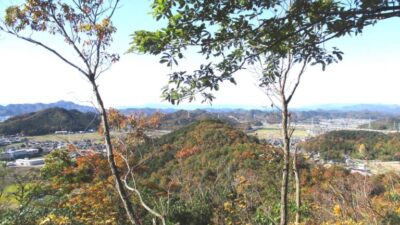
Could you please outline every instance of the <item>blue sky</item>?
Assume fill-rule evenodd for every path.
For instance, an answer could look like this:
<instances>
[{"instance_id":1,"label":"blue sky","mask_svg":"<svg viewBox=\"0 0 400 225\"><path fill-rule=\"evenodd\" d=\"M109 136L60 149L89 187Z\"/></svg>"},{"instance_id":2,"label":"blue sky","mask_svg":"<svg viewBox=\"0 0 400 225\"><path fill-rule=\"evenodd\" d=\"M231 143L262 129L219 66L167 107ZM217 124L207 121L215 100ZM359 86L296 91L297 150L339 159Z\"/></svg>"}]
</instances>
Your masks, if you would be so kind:
<instances>
[{"instance_id":1,"label":"blue sky","mask_svg":"<svg viewBox=\"0 0 400 225\"><path fill-rule=\"evenodd\" d=\"M345 53L343 61L338 64L330 66L323 73L319 67L309 67L292 103L295 107L307 105L341 103L347 104L358 103L371 103L400 104L400 72L399 68L400 58L400 17L380 22L375 26L366 28L363 34L355 37L344 37L330 42L327 46L337 46ZM6 35L2 34L0 38L0 104L20 103L53 102L60 100L69 100L84 104L90 104L94 101L90 86L80 74L41 48ZM115 107L132 106L138 106L161 103L161 89L167 82L167 75L171 70L159 64L159 58L153 56L123 53L129 48L130 34L139 29L154 30L162 25L153 20L150 14L150 1L128 0L122 0L122 4L115 15L114 22L118 29L114 39L113 50L121 54L121 61L114 65L107 73L103 74L99 81L102 94L106 105ZM238 85L224 84L220 92L216 93L217 99L213 105L233 105L262 106L269 105L268 98L256 87L254 75L247 71L242 71L237 74ZM191 54L180 64L183 69L194 69L203 60L199 55ZM3 13L6 6L21 1L13 0L0 0L0 9ZM59 41L45 37L45 42L58 46ZM195 105L201 104L196 101Z\"/></svg>"}]
</instances>

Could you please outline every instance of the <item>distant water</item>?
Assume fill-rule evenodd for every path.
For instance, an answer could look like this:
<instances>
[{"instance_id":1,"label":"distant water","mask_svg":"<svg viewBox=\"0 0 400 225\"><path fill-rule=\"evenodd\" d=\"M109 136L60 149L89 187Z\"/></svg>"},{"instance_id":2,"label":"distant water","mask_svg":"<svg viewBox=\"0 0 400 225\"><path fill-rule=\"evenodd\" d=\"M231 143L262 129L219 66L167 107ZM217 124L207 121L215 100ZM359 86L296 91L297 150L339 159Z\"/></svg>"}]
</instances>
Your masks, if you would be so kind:
<instances>
[{"instance_id":1,"label":"distant water","mask_svg":"<svg viewBox=\"0 0 400 225\"><path fill-rule=\"evenodd\" d=\"M0 116L0 122L2 122L10 117L8 116Z\"/></svg>"}]
</instances>

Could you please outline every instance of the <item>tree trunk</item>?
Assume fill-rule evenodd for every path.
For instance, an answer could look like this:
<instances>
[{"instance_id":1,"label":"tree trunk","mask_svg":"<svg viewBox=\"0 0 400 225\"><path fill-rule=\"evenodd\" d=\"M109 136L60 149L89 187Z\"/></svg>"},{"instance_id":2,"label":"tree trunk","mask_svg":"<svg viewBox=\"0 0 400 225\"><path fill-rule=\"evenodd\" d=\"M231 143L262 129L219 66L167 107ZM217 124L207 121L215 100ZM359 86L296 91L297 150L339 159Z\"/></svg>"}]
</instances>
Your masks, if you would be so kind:
<instances>
[{"instance_id":1,"label":"tree trunk","mask_svg":"<svg viewBox=\"0 0 400 225\"><path fill-rule=\"evenodd\" d=\"M135 214L130 200L120 178L119 172L116 165L112 147L109 126L107 118L107 114L100 94L95 80L90 80L92 85L94 94L95 94L97 102L99 106L104 133L104 137L106 146L107 157L110 168L113 176L114 176L116 183L116 188L120 197L120 198L123 203L126 213L131 224L136 225L140 225L141 223L139 219Z\"/></svg>"},{"instance_id":2,"label":"tree trunk","mask_svg":"<svg viewBox=\"0 0 400 225\"><path fill-rule=\"evenodd\" d=\"M290 157L290 140L288 127L289 121L288 122L289 117L288 112L288 104L284 98L283 97L282 106L282 127L283 149L282 147L284 157L284 161L282 175L281 192L281 196L280 225L287 225L288 223L288 176Z\"/></svg>"},{"instance_id":3,"label":"tree trunk","mask_svg":"<svg viewBox=\"0 0 400 225\"><path fill-rule=\"evenodd\" d=\"M296 194L295 199L296 197L296 205L297 211L296 209L295 223L296 225L300 224L301 216L301 210L300 212L301 206L301 192L300 194L301 188L300 183L299 170L297 164L297 148L296 148L294 153L293 160L293 169L295 180L295 190Z\"/></svg>"}]
</instances>

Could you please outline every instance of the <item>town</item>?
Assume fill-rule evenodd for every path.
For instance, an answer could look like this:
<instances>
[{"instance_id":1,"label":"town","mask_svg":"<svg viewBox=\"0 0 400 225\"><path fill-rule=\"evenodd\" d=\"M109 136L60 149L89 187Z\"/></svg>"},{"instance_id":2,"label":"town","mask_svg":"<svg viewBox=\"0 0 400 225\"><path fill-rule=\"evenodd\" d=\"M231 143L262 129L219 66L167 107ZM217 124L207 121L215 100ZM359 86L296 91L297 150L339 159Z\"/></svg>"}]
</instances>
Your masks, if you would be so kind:
<instances>
[{"instance_id":1,"label":"town","mask_svg":"<svg viewBox=\"0 0 400 225\"><path fill-rule=\"evenodd\" d=\"M7 161L6 166L15 167L44 166L44 157L51 152L58 149L66 148L75 149L69 154L74 157L90 153L103 154L105 153L105 147L99 140L91 139L85 139L69 141L67 135L73 135L74 132L58 131L54 133L59 140L50 140L38 141L33 138L27 138L23 136L16 135L4 136L0 137L0 146L3 146L4 151L0 153L0 161ZM85 132L77 132L77 134L82 134ZM88 131L91 133L94 131Z\"/></svg>"}]
</instances>

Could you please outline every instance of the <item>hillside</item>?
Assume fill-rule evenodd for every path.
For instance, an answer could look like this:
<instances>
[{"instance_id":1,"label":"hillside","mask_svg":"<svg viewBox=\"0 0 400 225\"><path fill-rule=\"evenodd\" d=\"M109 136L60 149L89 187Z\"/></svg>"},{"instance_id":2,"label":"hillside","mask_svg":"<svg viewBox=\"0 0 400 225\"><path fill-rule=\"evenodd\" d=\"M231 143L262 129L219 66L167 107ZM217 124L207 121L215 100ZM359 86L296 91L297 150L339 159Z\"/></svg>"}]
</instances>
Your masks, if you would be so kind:
<instances>
[{"instance_id":1,"label":"hillside","mask_svg":"<svg viewBox=\"0 0 400 225\"><path fill-rule=\"evenodd\" d=\"M65 101L58 101L58 102L46 104L42 103L26 104L11 104L4 106L0 106L0 117L9 117L26 114L29 113L51 108L63 108L69 110L77 110L83 112L95 112L95 109L93 107L75 104L76 103Z\"/></svg>"},{"instance_id":2,"label":"hillside","mask_svg":"<svg viewBox=\"0 0 400 225\"><path fill-rule=\"evenodd\" d=\"M157 139L150 139L128 151L137 154L129 157L134 172L135 182L130 184L138 187L144 202L157 211L165 213L166 224L198 225L245 224L263 225L279 223L281 167L281 152L251 137L221 121L208 119L194 123ZM40 171L40 180L34 181L32 176L24 178L31 188L28 193L34 196L24 207L28 209L19 213L18 209L10 208L10 201L18 208L17 201L11 198L15 195L6 195L0 203L0 218L4 221L17 221L9 224L20 224L33 225L40 221L46 221L50 218L57 224L127 224L126 215L119 201L105 156L100 154L88 154L75 159L71 158L69 150L64 149L50 153L46 160L46 164ZM400 189L399 176L392 174L368 177L352 173L339 167L326 168L312 165L300 159L299 164L301 172L303 224L315 225L324 224L367 224L373 220L378 224L399 224L400 217L397 213ZM153 219L137 201L136 195L132 194L132 201L142 224L151 224ZM290 177L290 188L289 203L293 206L293 181ZM118 159L118 167L122 171L129 169ZM7 186L7 192L12 187L17 187L18 183L14 183ZM295 208L289 213L292 222ZM124 149L116 146L116 152ZM379 215L373 214L379 209Z\"/></svg>"},{"instance_id":3,"label":"hillside","mask_svg":"<svg viewBox=\"0 0 400 225\"><path fill-rule=\"evenodd\" d=\"M198 109L196 110L181 110L167 114L164 115L161 121L161 124L162 128L168 129L172 129L181 128L190 124L194 122L203 120L208 119L220 119L228 123L233 126L237 126L240 124L236 120L232 118L225 114L212 113L205 110L202 110Z\"/></svg>"},{"instance_id":4,"label":"hillside","mask_svg":"<svg viewBox=\"0 0 400 225\"><path fill-rule=\"evenodd\" d=\"M144 151L152 157L146 164L146 170L140 174L144 175L140 183L150 189L157 190L157 195L166 195L168 190L171 197L171 208L170 218L174 223L187 224L225 224L223 217L238 217L249 222L249 218L255 218L256 212L266 204L257 195L261 193L277 203L279 196L278 189L274 187L278 184L280 173L280 156L277 150L259 143L257 139L249 136L221 121L209 120L199 121L162 137L147 147L142 145ZM234 201L245 201L246 206L241 215L237 214L241 212L240 208ZM227 211L227 204L232 204L232 211ZM251 188L246 185L252 183ZM244 192L248 192L248 195L244 196Z\"/></svg>"},{"instance_id":5,"label":"hillside","mask_svg":"<svg viewBox=\"0 0 400 225\"><path fill-rule=\"evenodd\" d=\"M100 121L98 115L90 112L86 113L83 113L76 110L68 110L61 108L51 108L36 112L30 113L10 118L1 123L0 124L0 134L6 135L10 135L14 134L21 133L25 135L40 135L52 133L59 130L74 131L82 131L90 129L97 129Z\"/></svg>"},{"instance_id":6,"label":"hillside","mask_svg":"<svg viewBox=\"0 0 400 225\"><path fill-rule=\"evenodd\" d=\"M400 134L397 133L393 134L385 134L377 132L363 131L332 131L311 139L306 142L301 144L301 147L308 152L319 152L322 158L326 160L344 160L344 155L349 155L354 158L359 159L366 159L371 160L375 159L384 160L400 160Z\"/></svg>"},{"instance_id":7,"label":"hillside","mask_svg":"<svg viewBox=\"0 0 400 225\"><path fill-rule=\"evenodd\" d=\"M250 137L238 130L219 120L203 120L175 131L156 140L142 150L150 157L140 172L140 182L144 192L151 195L167 198L170 206L167 220L173 223L196 225L215 224L277 224L279 216L279 205L281 170L281 157L280 150L264 144L254 137ZM365 201L357 196L351 196L359 188L361 176L337 167L325 169L300 160L299 165L302 175L305 224L324 224L335 219L335 215L329 212L339 202L342 210L347 213L352 212L351 201L344 201L336 196L338 191L345 198L356 198L360 201ZM386 189L380 185L384 182L374 178L376 183L370 185L371 190L378 189L382 191L373 195L377 198L383 198ZM362 213L365 209L361 207L351 214L355 219L368 220ZM332 192L329 183L339 187ZM313 208L313 205L322 206ZM151 202L151 198L146 201ZM386 224L396 224L390 222Z\"/></svg>"}]
</instances>

